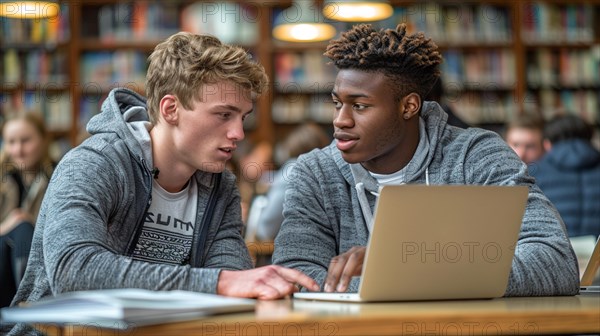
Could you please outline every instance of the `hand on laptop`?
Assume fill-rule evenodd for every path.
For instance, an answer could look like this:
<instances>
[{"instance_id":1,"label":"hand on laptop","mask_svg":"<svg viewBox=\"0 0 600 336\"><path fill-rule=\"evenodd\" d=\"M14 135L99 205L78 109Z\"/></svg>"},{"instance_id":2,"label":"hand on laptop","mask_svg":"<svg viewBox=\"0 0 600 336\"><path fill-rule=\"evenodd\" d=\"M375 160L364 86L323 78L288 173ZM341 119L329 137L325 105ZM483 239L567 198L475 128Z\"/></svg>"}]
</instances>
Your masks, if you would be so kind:
<instances>
[{"instance_id":1,"label":"hand on laptop","mask_svg":"<svg viewBox=\"0 0 600 336\"><path fill-rule=\"evenodd\" d=\"M324 290L326 292L345 292L353 276L359 276L362 272L362 268L366 250L366 247L362 246L354 246L349 250L333 258L329 264L328 273L325 281Z\"/></svg>"},{"instance_id":2,"label":"hand on laptop","mask_svg":"<svg viewBox=\"0 0 600 336\"><path fill-rule=\"evenodd\" d=\"M224 270L220 272L219 279L217 285L217 294L229 296L264 299L266 300L282 298L299 290L297 285L304 287L312 291L319 291L320 287L314 280L299 271L274 265L243 271L230 271Z\"/></svg>"}]
</instances>

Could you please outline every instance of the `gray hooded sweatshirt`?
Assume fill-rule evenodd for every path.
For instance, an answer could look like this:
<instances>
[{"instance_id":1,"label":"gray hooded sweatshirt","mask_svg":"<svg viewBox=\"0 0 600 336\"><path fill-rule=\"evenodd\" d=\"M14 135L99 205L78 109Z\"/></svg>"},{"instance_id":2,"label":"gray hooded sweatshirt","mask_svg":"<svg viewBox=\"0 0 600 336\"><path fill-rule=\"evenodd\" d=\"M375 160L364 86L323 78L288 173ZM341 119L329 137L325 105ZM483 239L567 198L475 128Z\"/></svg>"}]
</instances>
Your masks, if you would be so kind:
<instances>
[{"instance_id":1,"label":"gray hooded sweatshirt","mask_svg":"<svg viewBox=\"0 0 600 336\"><path fill-rule=\"evenodd\" d=\"M242 224L239 194L234 175L226 171L222 175L196 171L195 176L198 186L197 214L189 264L179 266L146 262L132 259L132 254L143 225L145 213L151 201L152 166L138 142L126 123L148 120L145 99L132 91L124 89L114 89L102 105L102 112L90 120L86 129L93 135L67 154L58 164L45 195L37 222L26 272L13 302L13 306L23 301L36 301L43 297L71 291L120 288L137 288L153 290L185 290L215 294L220 269L239 270L252 268L251 259L241 234ZM211 195L214 199L212 220L207 224L202 220ZM33 331L24 325L18 325L11 331L14 335ZM201 227L208 225L206 236L200 237ZM215 188L216 178L220 178L219 189Z\"/></svg>"},{"instance_id":2,"label":"gray hooded sweatshirt","mask_svg":"<svg viewBox=\"0 0 600 336\"><path fill-rule=\"evenodd\" d=\"M475 128L463 129L447 125L447 115L436 102L425 102L421 110L422 125L420 136L428 139L426 147L420 144L418 148L428 148L427 153L417 153L403 170L406 183L423 184L428 180L429 184L509 185L523 185L529 187L529 195L505 296L574 295L579 291L579 273L575 255L566 235L564 226L557 211L535 184L533 178L528 175L527 167L496 133ZM329 147L300 156L288 179L293 182L287 190L284 205L284 221L275 242L274 263L302 271L323 285L331 259L355 246L366 246L369 234L367 223L373 211L376 199L371 192L379 192L378 182L359 164L347 164L333 142ZM347 291L358 292L359 278L353 278ZM399 259L394 256L390 256L389 263ZM436 204L431 204L432 211L436 211Z\"/></svg>"}]
</instances>

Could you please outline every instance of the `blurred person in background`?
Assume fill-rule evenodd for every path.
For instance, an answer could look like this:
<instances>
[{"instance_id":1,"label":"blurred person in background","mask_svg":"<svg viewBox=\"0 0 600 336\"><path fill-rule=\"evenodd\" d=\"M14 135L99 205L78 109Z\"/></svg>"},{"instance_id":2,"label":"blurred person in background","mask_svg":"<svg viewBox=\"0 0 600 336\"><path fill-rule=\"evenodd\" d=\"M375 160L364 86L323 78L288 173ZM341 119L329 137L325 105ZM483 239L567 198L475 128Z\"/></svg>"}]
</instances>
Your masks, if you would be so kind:
<instances>
[{"instance_id":1,"label":"blurred person in background","mask_svg":"<svg viewBox=\"0 0 600 336\"><path fill-rule=\"evenodd\" d=\"M265 173L273 169L274 164L272 159L273 155L273 146L270 142L262 141L255 144L249 142L241 143L238 150L234 155L228 167L237 177L237 185L240 192L240 204L242 211L242 219L245 224L247 222L250 205L256 195L264 193L262 182Z\"/></svg>"},{"instance_id":2,"label":"blurred person in background","mask_svg":"<svg viewBox=\"0 0 600 336\"><path fill-rule=\"evenodd\" d=\"M41 203L53 170L53 164L49 156L47 133L43 120L38 114L26 113L7 117L2 130L3 146L0 152L1 176L0 189L0 286L2 290L0 296L0 305L4 307L9 305L23 276L30 250L34 227Z\"/></svg>"},{"instance_id":3,"label":"blurred person in background","mask_svg":"<svg viewBox=\"0 0 600 336\"><path fill-rule=\"evenodd\" d=\"M545 151L543 146L544 132L544 121L541 116L531 113L524 113L526 114L521 114L512 119L507 126L505 134L505 139L508 144L526 164L530 164L538 160L543 156Z\"/></svg>"},{"instance_id":4,"label":"blurred person in background","mask_svg":"<svg viewBox=\"0 0 600 336\"><path fill-rule=\"evenodd\" d=\"M313 123L307 123L298 127L291 133L286 138L282 144L283 162L281 168L277 171L272 184L267 194L267 200L266 207L261 211L258 222L256 238L261 241L270 241L274 240L278 232L283 221L283 204L286 190L289 183L289 174L293 167L297 157L316 148L321 148L327 146L332 140L321 127Z\"/></svg>"},{"instance_id":5,"label":"blurred person in background","mask_svg":"<svg viewBox=\"0 0 600 336\"><path fill-rule=\"evenodd\" d=\"M544 193L557 208L566 226L569 237L592 235L596 237L600 236L600 153L592 144L593 128L582 119L574 115L564 115L556 117L546 125L544 145L547 154L534 165L530 167L531 174L536 178L536 182Z\"/></svg>"}]
</instances>

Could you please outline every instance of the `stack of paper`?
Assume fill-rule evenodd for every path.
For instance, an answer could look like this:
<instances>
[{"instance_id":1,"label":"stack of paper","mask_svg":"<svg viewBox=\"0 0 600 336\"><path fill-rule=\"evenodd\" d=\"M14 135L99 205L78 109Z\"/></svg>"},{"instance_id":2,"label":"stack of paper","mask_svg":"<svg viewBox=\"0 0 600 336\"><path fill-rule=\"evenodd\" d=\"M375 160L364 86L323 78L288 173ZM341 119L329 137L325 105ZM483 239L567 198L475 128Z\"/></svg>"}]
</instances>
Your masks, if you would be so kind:
<instances>
[{"instance_id":1,"label":"stack of paper","mask_svg":"<svg viewBox=\"0 0 600 336\"><path fill-rule=\"evenodd\" d=\"M115 289L111 290L82 291L61 294L54 297L49 297L22 307L3 308L0 312L1 322L14 323L22 322L29 323L90 323L102 327L123 329L137 326L187 320L220 313L247 311L254 310L255 300L225 297L216 295L182 291L153 291L137 289Z\"/></svg>"}]
</instances>

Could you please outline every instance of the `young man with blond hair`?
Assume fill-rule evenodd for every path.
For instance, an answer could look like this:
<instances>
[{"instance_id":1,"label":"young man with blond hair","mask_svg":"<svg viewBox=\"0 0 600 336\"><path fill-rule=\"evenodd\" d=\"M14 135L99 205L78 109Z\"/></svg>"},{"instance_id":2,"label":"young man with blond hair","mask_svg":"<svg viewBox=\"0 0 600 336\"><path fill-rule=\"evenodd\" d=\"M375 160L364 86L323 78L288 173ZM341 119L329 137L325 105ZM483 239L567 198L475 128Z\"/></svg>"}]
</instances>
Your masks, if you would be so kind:
<instances>
[{"instance_id":1,"label":"young man with blond hair","mask_svg":"<svg viewBox=\"0 0 600 336\"><path fill-rule=\"evenodd\" d=\"M91 119L87 127L92 136L66 155L59 164L49 185L35 230L30 258L24 278L13 302L34 301L46 296L72 291L118 288L140 288L154 290L185 290L234 296L267 299L281 298L297 290L295 284L318 289L315 282L298 271L276 266L253 269L247 249L241 235L240 199L233 174L224 170L226 161L231 159L237 143L244 138L243 121L253 110L253 101L267 86L265 71L241 48L223 44L217 38L179 32L157 46L149 58L146 89L148 100L127 89L113 89L103 104L101 113ZM17 326L12 331L19 334L26 326Z\"/></svg>"}]
</instances>

